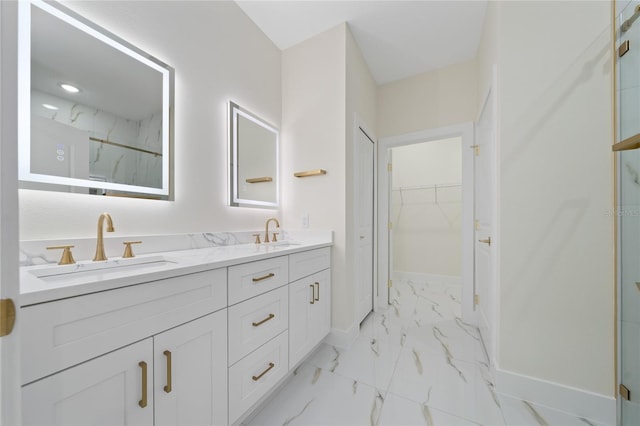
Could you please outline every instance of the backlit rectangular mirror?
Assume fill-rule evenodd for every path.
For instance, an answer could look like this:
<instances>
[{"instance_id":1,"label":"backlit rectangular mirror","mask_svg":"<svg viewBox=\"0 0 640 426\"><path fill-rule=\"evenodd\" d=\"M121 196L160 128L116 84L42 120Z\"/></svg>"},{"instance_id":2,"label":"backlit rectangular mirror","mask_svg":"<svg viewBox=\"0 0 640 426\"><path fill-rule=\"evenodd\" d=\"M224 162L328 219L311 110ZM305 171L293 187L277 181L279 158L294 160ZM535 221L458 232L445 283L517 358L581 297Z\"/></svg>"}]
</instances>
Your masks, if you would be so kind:
<instances>
[{"instance_id":1,"label":"backlit rectangular mirror","mask_svg":"<svg viewBox=\"0 0 640 426\"><path fill-rule=\"evenodd\" d=\"M244 207L277 207L279 202L278 161L278 149L279 133L277 129L257 116L240 107L233 102L229 102L229 129L230 191L230 205Z\"/></svg>"},{"instance_id":2,"label":"backlit rectangular mirror","mask_svg":"<svg viewBox=\"0 0 640 426\"><path fill-rule=\"evenodd\" d=\"M56 2L33 0L20 2L19 53L20 78L19 83L19 176L22 188L120 196L140 196L163 199L171 199L172 163L171 157L174 72L172 68Z\"/></svg>"}]
</instances>

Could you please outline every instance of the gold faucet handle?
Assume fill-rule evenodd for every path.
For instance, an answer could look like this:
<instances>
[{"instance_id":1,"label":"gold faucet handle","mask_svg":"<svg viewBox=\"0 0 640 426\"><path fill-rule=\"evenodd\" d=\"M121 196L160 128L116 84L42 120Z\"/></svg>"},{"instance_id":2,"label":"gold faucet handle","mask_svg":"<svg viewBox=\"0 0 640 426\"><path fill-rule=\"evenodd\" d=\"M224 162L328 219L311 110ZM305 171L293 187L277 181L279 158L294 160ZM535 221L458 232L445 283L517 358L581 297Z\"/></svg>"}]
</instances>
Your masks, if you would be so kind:
<instances>
[{"instance_id":1,"label":"gold faucet handle","mask_svg":"<svg viewBox=\"0 0 640 426\"><path fill-rule=\"evenodd\" d=\"M60 261L58 263L59 265L63 265L72 264L76 263L72 255L71 248L72 248L76 247L73 245L64 245L60 246L51 246L47 247L47 250L62 249L63 251Z\"/></svg>"},{"instance_id":2,"label":"gold faucet handle","mask_svg":"<svg viewBox=\"0 0 640 426\"><path fill-rule=\"evenodd\" d=\"M276 232L273 232L272 237L272 242L277 242L277 235L280 233Z\"/></svg>"},{"instance_id":3,"label":"gold faucet handle","mask_svg":"<svg viewBox=\"0 0 640 426\"><path fill-rule=\"evenodd\" d=\"M260 235L258 232L257 234L253 234L254 237L256 237L255 240L255 244L260 244L261 242Z\"/></svg>"},{"instance_id":4,"label":"gold faucet handle","mask_svg":"<svg viewBox=\"0 0 640 426\"><path fill-rule=\"evenodd\" d=\"M125 247L124 253L122 257L125 258L131 258L135 257L134 253L133 253L131 245L134 244L140 244L143 242L141 241L126 241L122 243L126 246Z\"/></svg>"}]
</instances>

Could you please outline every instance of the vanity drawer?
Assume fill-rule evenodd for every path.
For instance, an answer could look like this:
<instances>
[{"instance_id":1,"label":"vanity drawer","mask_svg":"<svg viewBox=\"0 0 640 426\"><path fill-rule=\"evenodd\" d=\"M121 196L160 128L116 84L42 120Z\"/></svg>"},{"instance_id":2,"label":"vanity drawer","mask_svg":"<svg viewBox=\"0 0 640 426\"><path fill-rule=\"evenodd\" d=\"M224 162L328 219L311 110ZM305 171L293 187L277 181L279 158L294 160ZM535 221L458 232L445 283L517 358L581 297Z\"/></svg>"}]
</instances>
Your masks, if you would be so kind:
<instances>
[{"instance_id":1,"label":"vanity drawer","mask_svg":"<svg viewBox=\"0 0 640 426\"><path fill-rule=\"evenodd\" d=\"M229 305L233 305L242 301L282 286L288 283L288 256L282 256L274 258L228 267L228 289Z\"/></svg>"},{"instance_id":2,"label":"vanity drawer","mask_svg":"<svg viewBox=\"0 0 640 426\"><path fill-rule=\"evenodd\" d=\"M277 384L288 372L288 332L285 331L229 368L229 423L232 424Z\"/></svg>"},{"instance_id":3,"label":"vanity drawer","mask_svg":"<svg viewBox=\"0 0 640 426\"><path fill-rule=\"evenodd\" d=\"M22 384L27 383L150 336L226 307L226 268L187 275L35 305L24 307L21 312L22 360Z\"/></svg>"},{"instance_id":4,"label":"vanity drawer","mask_svg":"<svg viewBox=\"0 0 640 426\"><path fill-rule=\"evenodd\" d=\"M302 278L322 270L329 268L331 264L331 254L330 247L295 253L289 256L289 275L290 281L295 281Z\"/></svg>"},{"instance_id":5,"label":"vanity drawer","mask_svg":"<svg viewBox=\"0 0 640 426\"><path fill-rule=\"evenodd\" d=\"M256 349L288 328L288 286L280 288L230 307L228 311L229 337L229 365L233 364L250 352Z\"/></svg>"}]
</instances>

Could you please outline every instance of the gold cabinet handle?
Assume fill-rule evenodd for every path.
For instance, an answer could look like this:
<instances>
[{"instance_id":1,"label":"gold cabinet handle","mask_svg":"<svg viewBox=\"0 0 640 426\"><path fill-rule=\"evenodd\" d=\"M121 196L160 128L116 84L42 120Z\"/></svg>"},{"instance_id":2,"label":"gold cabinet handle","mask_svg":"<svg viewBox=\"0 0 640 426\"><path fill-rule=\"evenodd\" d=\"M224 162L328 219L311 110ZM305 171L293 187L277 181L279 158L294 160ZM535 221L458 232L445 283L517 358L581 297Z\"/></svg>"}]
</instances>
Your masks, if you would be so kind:
<instances>
[{"instance_id":1,"label":"gold cabinet handle","mask_svg":"<svg viewBox=\"0 0 640 426\"><path fill-rule=\"evenodd\" d=\"M253 282L257 282L262 281L266 279L274 277L275 275L274 273L270 273L261 277L253 278L252 279Z\"/></svg>"},{"instance_id":2,"label":"gold cabinet handle","mask_svg":"<svg viewBox=\"0 0 640 426\"><path fill-rule=\"evenodd\" d=\"M320 290L319 284L320 286L319 282L315 282L316 290L317 288L317 293L315 299L315 301L319 301L319 292L320 294L319 288Z\"/></svg>"},{"instance_id":3,"label":"gold cabinet handle","mask_svg":"<svg viewBox=\"0 0 640 426\"><path fill-rule=\"evenodd\" d=\"M272 313L270 313L266 318L258 322L254 322L253 321L252 326L257 327L274 318L276 316Z\"/></svg>"},{"instance_id":4,"label":"gold cabinet handle","mask_svg":"<svg viewBox=\"0 0 640 426\"><path fill-rule=\"evenodd\" d=\"M486 238L488 239L479 239L478 241L482 243L489 244L487 245L491 246L491 237Z\"/></svg>"},{"instance_id":5,"label":"gold cabinet handle","mask_svg":"<svg viewBox=\"0 0 640 426\"><path fill-rule=\"evenodd\" d=\"M261 378L268 372L273 368L274 368L275 364L271 362L270 361L269 365L270 366L257 376L252 376L252 380L257 381Z\"/></svg>"},{"instance_id":6,"label":"gold cabinet handle","mask_svg":"<svg viewBox=\"0 0 640 426\"><path fill-rule=\"evenodd\" d=\"M167 380L167 383L163 388L166 393L170 393L172 390L172 354L169 350L165 350L163 353L166 357Z\"/></svg>"},{"instance_id":7,"label":"gold cabinet handle","mask_svg":"<svg viewBox=\"0 0 640 426\"><path fill-rule=\"evenodd\" d=\"M138 403L138 404L141 408L145 408L147 405L147 363L143 361L142 361L137 364L141 367L142 373L142 398Z\"/></svg>"},{"instance_id":8,"label":"gold cabinet handle","mask_svg":"<svg viewBox=\"0 0 640 426\"><path fill-rule=\"evenodd\" d=\"M315 288L313 284L308 285L311 287L312 291L312 295L311 299L310 304L315 304Z\"/></svg>"}]
</instances>

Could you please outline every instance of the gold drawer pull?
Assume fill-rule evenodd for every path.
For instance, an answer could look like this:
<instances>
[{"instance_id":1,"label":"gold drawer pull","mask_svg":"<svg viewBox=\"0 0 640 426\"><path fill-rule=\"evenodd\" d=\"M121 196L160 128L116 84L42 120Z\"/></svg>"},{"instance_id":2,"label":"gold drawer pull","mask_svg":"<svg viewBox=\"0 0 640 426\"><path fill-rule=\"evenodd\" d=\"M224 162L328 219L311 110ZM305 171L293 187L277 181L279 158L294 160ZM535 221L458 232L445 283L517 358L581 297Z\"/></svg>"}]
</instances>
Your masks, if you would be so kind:
<instances>
[{"instance_id":1,"label":"gold drawer pull","mask_svg":"<svg viewBox=\"0 0 640 426\"><path fill-rule=\"evenodd\" d=\"M256 278L252 278L253 283L254 282L257 282L270 278L274 277L275 275L274 273L270 273L266 275L261 277Z\"/></svg>"},{"instance_id":2,"label":"gold drawer pull","mask_svg":"<svg viewBox=\"0 0 640 426\"><path fill-rule=\"evenodd\" d=\"M168 350L166 350L162 353L166 356L167 370L167 383L163 388L166 393L170 393L172 390L172 353Z\"/></svg>"},{"instance_id":3,"label":"gold drawer pull","mask_svg":"<svg viewBox=\"0 0 640 426\"><path fill-rule=\"evenodd\" d=\"M266 318L258 322L254 322L251 324L255 327L257 327L274 318L276 316L272 313L270 313Z\"/></svg>"},{"instance_id":4,"label":"gold drawer pull","mask_svg":"<svg viewBox=\"0 0 640 426\"><path fill-rule=\"evenodd\" d=\"M312 295L311 299L310 304L315 304L315 288L313 284L308 285L311 287L312 291Z\"/></svg>"},{"instance_id":5,"label":"gold drawer pull","mask_svg":"<svg viewBox=\"0 0 640 426\"><path fill-rule=\"evenodd\" d=\"M275 364L271 362L269 363L269 367L262 372L262 373L257 376L252 376L252 380L257 381L261 378L268 372L273 368L274 368Z\"/></svg>"},{"instance_id":6,"label":"gold drawer pull","mask_svg":"<svg viewBox=\"0 0 640 426\"><path fill-rule=\"evenodd\" d=\"M141 367L142 371L142 398L138 403L138 404L141 408L145 408L147 405L147 363L143 361L142 361L137 364Z\"/></svg>"},{"instance_id":7,"label":"gold drawer pull","mask_svg":"<svg viewBox=\"0 0 640 426\"><path fill-rule=\"evenodd\" d=\"M320 286L319 282L315 282L316 290L317 288L317 293L315 299L315 301L319 301L319 292L320 294L319 289L320 289L319 284Z\"/></svg>"}]
</instances>

